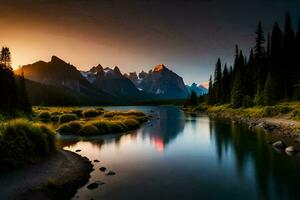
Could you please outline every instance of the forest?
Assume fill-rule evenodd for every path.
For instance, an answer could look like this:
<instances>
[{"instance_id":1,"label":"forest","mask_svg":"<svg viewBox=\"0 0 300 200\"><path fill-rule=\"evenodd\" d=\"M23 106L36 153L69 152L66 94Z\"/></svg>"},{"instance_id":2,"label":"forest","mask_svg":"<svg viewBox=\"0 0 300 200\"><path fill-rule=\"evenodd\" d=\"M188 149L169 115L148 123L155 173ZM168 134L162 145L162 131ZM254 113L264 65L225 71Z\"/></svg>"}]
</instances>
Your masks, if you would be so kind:
<instances>
[{"instance_id":1,"label":"forest","mask_svg":"<svg viewBox=\"0 0 300 200\"><path fill-rule=\"evenodd\" d=\"M1 94L0 103L0 113L7 115L15 116L21 113L31 113L31 106L27 94L24 75L22 72L20 76L15 76L11 64L11 55L10 51L8 47L3 47L0 54L0 90Z\"/></svg>"},{"instance_id":2,"label":"forest","mask_svg":"<svg viewBox=\"0 0 300 200\"><path fill-rule=\"evenodd\" d=\"M221 58L218 59L215 68L214 77L210 76L209 83L209 91L206 99L209 105L231 104L233 108L245 107L246 108L255 105L262 105L269 106L281 101L285 101L300 100L300 20L298 26L297 31L294 30L289 12L285 19L283 30L276 21L271 32L271 33L264 34L262 23L259 21L256 31L255 46L251 48L249 57L244 55L242 50L236 44L235 51L234 65L229 67L225 64L222 68Z\"/></svg>"}]
</instances>

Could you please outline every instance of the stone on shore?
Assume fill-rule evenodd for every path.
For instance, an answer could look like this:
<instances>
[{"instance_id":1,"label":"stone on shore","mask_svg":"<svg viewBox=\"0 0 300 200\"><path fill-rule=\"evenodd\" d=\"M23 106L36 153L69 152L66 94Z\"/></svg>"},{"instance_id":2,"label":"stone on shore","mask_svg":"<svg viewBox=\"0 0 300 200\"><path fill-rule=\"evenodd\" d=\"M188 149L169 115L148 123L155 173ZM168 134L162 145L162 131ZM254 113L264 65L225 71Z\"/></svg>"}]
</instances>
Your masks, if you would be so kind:
<instances>
[{"instance_id":1,"label":"stone on shore","mask_svg":"<svg viewBox=\"0 0 300 200\"><path fill-rule=\"evenodd\" d=\"M284 150L286 147L285 143L282 141L276 141L278 142L274 142L272 145L274 148Z\"/></svg>"},{"instance_id":2,"label":"stone on shore","mask_svg":"<svg viewBox=\"0 0 300 200\"><path fill-rule=\"evenodd\" d=\"M288 146L285 150L285 151L288 155L292 155L296 153L298 151L294 148L296 147L290 146Z\"/></svg>"},{"instance_id":3,"label":"stone on shore","mask_svg":"<svg viewBox=\"0 0 300 200\"><path fill-rule=\"evenodd\" d=\"M99 185L99 184L95 182L90 184L86 187L91 190L96 189Z\"/></svg>"},{"instance_id":4,"label":"stone on shore","mask_svg":"<svg viewBox=\"0 0 300 200\"><path fill-rule=\"evenodd\" d=\"M112 176L116 174L115 172L111 171L110 171L105 175L110 176Z\"/></svg>"},{"instance_id":5,"label":"stone on shore","mask_svg":"<svg viewBox=\"0 0 300 200\"><path fill-rule=\"evenodd\" d=\"M106 167L100 167L99 170L101 171L105 171L106 169Z\"/></svg>"}]
</instances>

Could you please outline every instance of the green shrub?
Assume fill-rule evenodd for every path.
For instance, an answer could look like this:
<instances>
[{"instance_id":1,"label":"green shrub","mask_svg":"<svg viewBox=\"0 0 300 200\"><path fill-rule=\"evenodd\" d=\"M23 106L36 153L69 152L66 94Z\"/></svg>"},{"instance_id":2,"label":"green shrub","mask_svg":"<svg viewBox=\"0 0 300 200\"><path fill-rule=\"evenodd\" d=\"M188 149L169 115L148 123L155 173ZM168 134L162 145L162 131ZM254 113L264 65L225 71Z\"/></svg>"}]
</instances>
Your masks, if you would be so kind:
<instances>
[{"instance_id":1,"label":"green shrub","mask_svg":"<svg viewBox=\"0 0 300 200\"><path fill-rule=\"evenodd\" d=\"M262 111L263 116L266 117L270 117L278 115L278 112L274 106L265 106Z\"/></svg>"},{"instance_id":2,"label":"green shrub","mask_svg":"<svg viewBox=\"0 0 300 200\"><path fill-rule=\"evenodd\" d=\"M73 114L64 114L59 117L59 121L60 123L64 123L72 121L77 120L77 115Z\"/></svg>"},{"instance_id":3,"label":"green shrub","mask_svg":"<svg viewBox=\"0 0 300 200\"><path fill-rule=\"evenodd\" d=\"M68 122L61 125L57 130L60 134L67 135L69 135L74 134L74 135L78 134L78 133L82 127L82 124L80 122L76 121L70 121L72 122Z\"/></svg>"},{"instance_id":4,"label":"green shrub","mask_svg":"<svg viewBox=\"0 0 300 200\"><path fill-rule=\"evenodd\" d=\"M60 117L61 116L55 115L51 115L51 117L50 117L52 122L58 122Z\"/></svg>"},{"instance_id":5,"label":"green shrub","mask_svg":"<svg viewBox=\"0 0 300 200\"><path fill-rule=\"evenodd\" d=\"M14 167L21 166L25 164L29 164L34 162L42 158L49 153L55 149L55 143L54 134L49 128L44 125L34 124L24 119L16 119L18 120L13 120L1 126L0 143L0 166L9 167Z\"/></svg>"},{"instance_id":6,"label":"green shrub","mask_svg":"<svg viewBox=\"0 0 300 200\"><path fill-rule=\"evenodd\" d=\"M300 120L300 108L293 110L291 114L291 119L298 120Z\"/></svg>"},{"instance_id":7,"label":"green shrub","mask_svg":"<svg viewBox=\"0 0 300 200\"><path fill-rule=\"evenodd\" d=\"M101 113L102 115L102 113L96 110L94 110L90 109L92 110L87 110L83 111L82 115L84 116L82 117L90 118L99 116Z\"/></svg>"},{"instance_id":8,"label":"green shrub","mask_svg":"<svg viewBox=\"0 0 300 200\"><path fill-rule=\"evenodd\" d=\"M41 112L38 116L40 120L44 122L48 122L50 119L50 113L46 111L45 112Z\"/></svg>"},{"instance_id":9,"label":"green shrub","mask_svg":"<svg viewBox=\"0 0 300 200\"><path fill-rule=\"evenodd\" d=\"M251 97L249 96L245 96L244 98L243 96L242 103L242 107L247 108L251 107L252 105L253 107L253 101Z\"/></svg>"},{"instance_id":10,"label":"green shrub","mask_svg":"<svg viewBox=\"0 0 300 200\"><path fill-rule=\"evenodd\" d=\"M276 105L275 107L278 113L281 114L286 114L292 111L293 110L292 107L286 106L288 105Z\"/></svg>"},{"instance_id":11,"label":"green shrub","mask_svg":"<svg viewBox=\"0 0 300 200\"><path fill-rule=\"evenodd\" d=\"M79 132L79 135L86 136L91 136L99 134L99 131L97 127L93 125L89 124L86 125L85 124Z\"/></svg>"},{"instance_id":12,"label":"green shrub","mask_svg":"<svg viewBox=\"0 0 300 200\"><path fill-rule=\"evenodd\" d=\"M72 114L76 114L77 116L78 117L82 117L82 112L84 111L80 110L72 110L71 112Z\"/></svg>"},{"instance_id":13,"label":"green shrub","mask_svg":"<svg viewBox=\"0 0 300 200\"><path fill-rule=\"evenodd\" d=\"M138 116L143 117L141 116L146 116L143 112L139 111L131 110L129 111L110 111L106 112L101 116L104 117L109 118L117 116Z\"/></svg>"}]
</instances>

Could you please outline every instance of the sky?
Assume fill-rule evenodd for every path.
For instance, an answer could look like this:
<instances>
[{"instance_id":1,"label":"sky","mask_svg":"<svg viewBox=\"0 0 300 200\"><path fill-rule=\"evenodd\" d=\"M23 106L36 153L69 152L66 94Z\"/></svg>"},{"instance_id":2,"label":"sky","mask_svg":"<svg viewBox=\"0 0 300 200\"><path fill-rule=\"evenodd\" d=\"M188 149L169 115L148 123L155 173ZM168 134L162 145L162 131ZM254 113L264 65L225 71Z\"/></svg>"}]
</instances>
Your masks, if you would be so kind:
<instances>
[{"instance_id":1,"label":"sky","mask_svg":"<svg viewBox=\"0 0 300 200\"><path fill-rule=\"evenodd\" d=\"M148 71L156 65L162 63L184 78L186 84L207 82L214 69L218 57L220 57L223 63L232 64L235 44L238 44L247 54L254 44L255 32L258 21L262 21L263 27L266 33L270 31L273 24L276 20L282 27L286 11L289 10L296 28L300 15L300 0L186 0L21 0L0 1L0 45L10 47L14 68L40 60L49 61L53 54L72 64L81 70L87 70L93 66L100 64L105 67L111 67L118 66L123 73L144 71Z\"/></svg>"}]
</instances>

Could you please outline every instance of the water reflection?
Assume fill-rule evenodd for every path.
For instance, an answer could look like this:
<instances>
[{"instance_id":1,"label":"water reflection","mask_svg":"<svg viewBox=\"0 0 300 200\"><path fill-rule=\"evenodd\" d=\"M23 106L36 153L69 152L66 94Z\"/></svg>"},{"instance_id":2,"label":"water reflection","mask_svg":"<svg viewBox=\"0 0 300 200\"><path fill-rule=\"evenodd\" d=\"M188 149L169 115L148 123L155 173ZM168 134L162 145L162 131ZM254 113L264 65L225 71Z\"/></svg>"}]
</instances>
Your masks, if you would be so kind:
<instances>
[{"instance_id":1,"label":"water reflection","mask_svg":"<svg viewBox=\"0 0 300 200\"><path fill-rule=\"evenodd\" d=\"M59 144L69 150L83 149L81 154L92 159L101 159L101 164L112 168L118 173L113 179L107 178L97 170L93 172L90 182L100 180L107 183L98 191L88 191L84 186L77 194L82 199L92 198L115 199L121 199L125 197L129 199L153 199L157 198L178 199L196 199L200 198L209 199L299 199L298 188L300 181L300 163L299 158L287 156L274 151L268 143L264 133L257 131L250 131L242 125L216 120L211 120L206 116L198 116L185 114L175 107L137 107L153 116L152 120L138 130L122 135L110 135L102 137L88 138L62 138Z\"/></svg>"},{"instance_id":2,"label":"water reflection","mask_svg":"<svg viewBox=\"0 0 300 200\"><path fill-rule=\"evenodd\" d=\"M299 167L300 165L299 158L288 157L273 150L266 139L266 135L262 132L253 133L248 131L247 127L241 125L237 125L233 123L226 123L218 121L210 121L210 130L212 134L212 139L216 145L216 149L219 161L220 163L225 155L228 153L229 149L233 150L233 155L235 159L237 173L241 179L247 175L249 167L253 166L255 178L261 199L299 199L300 197L298 190L300 178Z\"/></svg>"}]
</instances>

